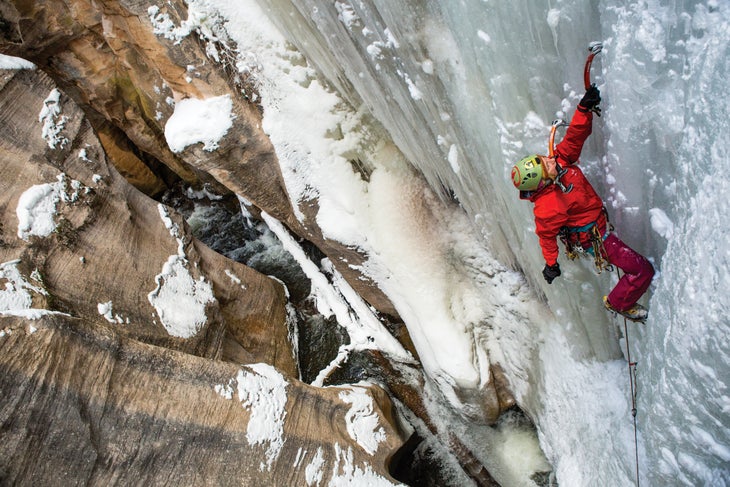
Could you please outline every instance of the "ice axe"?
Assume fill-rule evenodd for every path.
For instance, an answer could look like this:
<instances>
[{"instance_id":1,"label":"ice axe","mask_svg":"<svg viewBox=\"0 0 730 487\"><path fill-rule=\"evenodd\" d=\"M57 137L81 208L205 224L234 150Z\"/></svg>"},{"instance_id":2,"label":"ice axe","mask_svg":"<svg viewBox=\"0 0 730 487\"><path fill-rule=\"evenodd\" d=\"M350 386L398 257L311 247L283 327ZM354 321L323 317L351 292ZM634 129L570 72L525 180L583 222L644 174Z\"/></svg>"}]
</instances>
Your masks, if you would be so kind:
<instances>
[{"instance_id":1,"label":"ice axe","mask_svg":"<svg viewBox=\"0 0 730 487\"><path fill-rule=\"evenodd\" d=\"M593 60L597 54L601 52L603 48L603 44L598 41L593 41L588 45L589 54L586 60L584 68L584 86L586 90L595 85L591 81L591 67ZM595 106L592 110L599 118L601 114L601 110L599 106Z\"/></svg>"}]
</instances>

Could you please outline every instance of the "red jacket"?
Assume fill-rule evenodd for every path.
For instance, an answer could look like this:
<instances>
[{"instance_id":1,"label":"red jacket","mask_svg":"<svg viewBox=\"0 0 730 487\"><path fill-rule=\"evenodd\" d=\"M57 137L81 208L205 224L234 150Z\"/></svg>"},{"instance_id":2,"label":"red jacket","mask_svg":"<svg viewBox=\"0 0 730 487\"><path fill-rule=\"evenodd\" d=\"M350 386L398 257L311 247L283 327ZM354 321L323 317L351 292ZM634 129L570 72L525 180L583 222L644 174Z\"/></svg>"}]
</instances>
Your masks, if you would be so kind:
<instances>
[{"instance_id":1,"label":"red jacket","mask_svg":"<svg viewBox=\"0 0 730 487\"><path fill-rule=\"evenodd\" d=\"M558 254L557 236L562 227L580 228L596 221L602 236L606 230L606 222L602 201L576 164L585 141L592 132L592 112L577 110L562 141L558 144L555 151L558 163L567 171L560 179L564 186L573 185L573 189L565 194L556 184L552 184L534 194L529 198L534 204L536 231L545 261L549 265L553 265L557 262ZM588 234L579 233L578 237L584 247L590 246Z\"/></svg>"}]
</instances>

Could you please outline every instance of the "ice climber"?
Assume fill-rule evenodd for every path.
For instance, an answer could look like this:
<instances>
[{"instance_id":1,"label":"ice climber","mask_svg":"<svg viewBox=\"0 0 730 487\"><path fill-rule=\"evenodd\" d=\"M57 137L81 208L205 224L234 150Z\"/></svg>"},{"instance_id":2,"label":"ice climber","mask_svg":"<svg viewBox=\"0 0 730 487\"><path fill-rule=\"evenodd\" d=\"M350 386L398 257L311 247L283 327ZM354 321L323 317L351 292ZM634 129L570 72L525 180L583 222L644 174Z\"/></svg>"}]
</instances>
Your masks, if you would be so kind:
<instances>
[{"instance_id":1,"label":"ice climber","mask_svg":"<svg viewBox=\"0 0 730 487\"><path fill-rule=\"evenodd\" d=\"M565 136L555 149L553 157L534 154L523 158L512 169L513 184L520 192L520 199L529 199L534 205L536 231L546 264L542 273L548 284L561 274L558 258L558 236L563 241L569 254L574 250L585 251L593 255L597 263L602 260L624 271L615 287L603 300L606 308L634 321L645 321L648 311L637 302L650 285L655 271L650 262L619 239L608 222L606 211L602 201L577 165L582 148L592 130L593 110L600 102L600 91L593 85L587 91L579 103Z\"/></svg>"}]
</instances>

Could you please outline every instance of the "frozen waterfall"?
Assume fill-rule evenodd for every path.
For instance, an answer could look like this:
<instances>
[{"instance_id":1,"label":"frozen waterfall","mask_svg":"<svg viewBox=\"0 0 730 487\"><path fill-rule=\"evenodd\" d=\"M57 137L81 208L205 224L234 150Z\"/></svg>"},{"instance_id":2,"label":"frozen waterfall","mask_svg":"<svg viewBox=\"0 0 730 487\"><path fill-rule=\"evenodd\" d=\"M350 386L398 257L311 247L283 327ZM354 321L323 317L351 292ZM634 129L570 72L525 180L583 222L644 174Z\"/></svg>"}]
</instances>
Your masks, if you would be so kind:
<instances>
[{"instance_id":1,"label":"frozen waterfall","mask_svg":"<svg viewBox=\"0 0 730 487\"><path fill-rule=\"evenodd\" d=\"M659 272L646 300L651 313L646 325L628 324L633 358L637 359L639 458L642 485L728 485L730 481L730 359L728 305L730 282L730 233L724 220L730 209L723 187L730 152L729 89L730 4L717 0L578 1L414 0L275 0L234 2L189 0L189 5L213 5L228 21L228 30L242 53L241 69L258 78L264 100L264 125L277 149L290 194L296 198L317 197L321 208L318 222L329 237L366 249L373 257L364 271L377 280L404 318L427 371L448 397L449 388L478 388L486 379L485 365L492 360L504 367L521 407L536 421L541 446L562 486L629 485L635 482L634 441L628 378L618 323L604 312L601 301L616 277L595 274L589 263L561 260L564 274L550 287L539 276L543 263L534 232L530 203L520 202L508 176L512 164L527 152L545 152L551 120L570 117L583 92L582 69L589 41L603 40L605 49L593 64L594 77L602 92L604 117L594 119L594 131L583 151L582 168L606 202L617 232L629 245L648 256ZM463 440L478 452L484 444L476 428ZM351 156L357 155L361 175L353 174ZM410 167L421 173L429 186L419 185ZM460 396L448 398L458 407Z\"/></svg>"}]
</instances>

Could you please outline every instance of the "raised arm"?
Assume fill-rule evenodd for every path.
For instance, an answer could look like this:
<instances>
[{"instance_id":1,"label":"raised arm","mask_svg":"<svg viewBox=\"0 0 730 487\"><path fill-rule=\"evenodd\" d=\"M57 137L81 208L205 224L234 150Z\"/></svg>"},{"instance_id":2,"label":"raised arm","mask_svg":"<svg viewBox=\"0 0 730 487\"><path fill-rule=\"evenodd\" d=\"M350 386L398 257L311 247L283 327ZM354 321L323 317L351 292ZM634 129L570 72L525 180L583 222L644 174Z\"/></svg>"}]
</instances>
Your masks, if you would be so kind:
<instances>
[{"instance_id":1,"label":"raised arm","mask_svg":"<svg viewBox=\"0 0 730 487\"><path fill-rule=\"evenodd\" d=\"M579 104L563 139L557 146L555 151L563 164L575 164L578 160L583 146L586 140L592 131L593 109L600 101L600 92L595 86L591 86L587 91Z\"/></svg>"}]
</instances>

